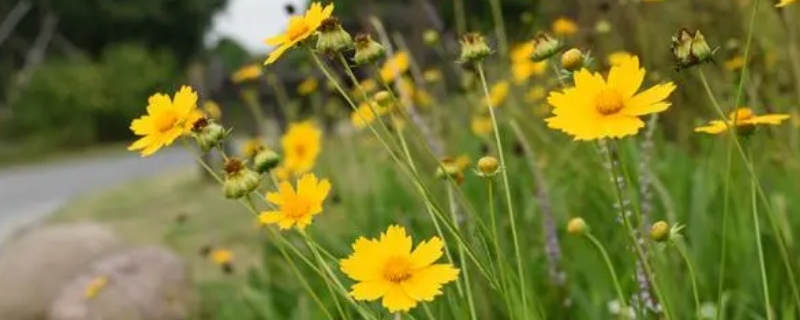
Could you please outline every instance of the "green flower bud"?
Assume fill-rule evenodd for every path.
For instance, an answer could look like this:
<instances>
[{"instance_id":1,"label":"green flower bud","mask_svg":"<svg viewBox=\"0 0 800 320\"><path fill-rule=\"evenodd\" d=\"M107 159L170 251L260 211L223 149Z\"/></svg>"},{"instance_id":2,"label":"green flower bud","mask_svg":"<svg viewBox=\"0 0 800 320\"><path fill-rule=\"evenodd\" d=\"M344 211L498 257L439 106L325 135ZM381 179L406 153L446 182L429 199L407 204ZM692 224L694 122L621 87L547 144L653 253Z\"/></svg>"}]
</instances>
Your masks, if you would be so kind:
<instances>
[{"instance_id":1,"label":"green flower bud","mask_svg":"<svg viewBox=\"0 0 800 320\"><path fill-rule=\"evenodd\" d=\"M233 199L238 199L254 191L259 186L261 179L259 175L245 166L243 161L233 158L231 158L226 161L224 168L225 176L223 184L223 191L226 198Z\"/></svg>"},{"instance_id":2,"label":"green flower bud","mask_svg":"<svg viewBox=\"0 0 800 320\"><path fill-rule=\"evenodd\" d=\"M277 153L269 149L264 149L257 154L254 158L253 163L254 170L259 173L266 173L277 166L280 162L281 158Z\"/></svg>"},{"instance_id":3,"label":"green flower bud","mask_svg":"<svg viewBox=\"0 0 800 320\"><path fill-rule=\"evenodd\" d=\"M192 131L200 149L205 153L217 146L227 137L228 132L220 125L205 118L202 118L194 124Z\"/></svg>"},{"instance_id":4,"label":"green flower bud","mask_svg":"<svg viewBox=\"0 0 800 320\"><path fill-rule=\"evenodd\" d=\"M385 56L385 48L379 43L373 40L369 34L361 33L355 36L355 52L353 60L357 65L361 65L373 63L377 61Z\"/></svg>"},{"instance_id":5,"label":"green flower bud","mask_svg":"<svg viewBox=\"0 0 800 320\"><path fill-rule=\"evenodd\" d=\"M575 71L579 69L584 66L585 57L583 53L578 49L572 48L563 53L561 57L561 61L562 67L566 70L571 71Z\"/></svg>"},{"instance_id":6,"label":"green flower bud","mask_svg":"<svg viewBox=\"0 0 800 320\"><path fill-rule=\"evenodd\" d=\"M667 222L663 221L657 221L651 226L650 233L650 237L653 241L660 242L665 242L670 239L670 226Z\"/></svg>"},{"instance_id":7,"label":"green flower bud","mask_svg":"<svg viewBox=\"0 0 800 320\"><path fill-rule=\"evenodd\" d=\"M579 217L576 217L569 220L567 226L567 230L569 234L577 236L581 236L585 234L589 231L589 227L583 219Z\"/></svg>"},{"instance_id":8,"label":"green flower bud","mask_svg":"<svg viewBox=\"0 0 800 320\"><path fill-rule=\"evenodd\" d=\"M490 49L483 36L478 33L466 33L460 41L461 45L461 53L459 61L463 63L480 61L492 54L492 50Z\"/></svg>"},{"instance_id":9,"label":"green flower bud","mask_svg":"<svg viewBox=\"0 0 800 320\"><path fill-rule=\"evenodd\" d=\"M485 177L491 177L495 175L499 172L500 164L496 157L489 156L484 156L478 160L477 166L479 175Z\"/></svg>"},{"instance_id":10,"label":"green flower bud","mask_svg":"<svg viewBox=\"0 0 800 320\"><path fill-rule=\"evenodd\" d=\"M439 33L435 30L431 29L427 29L423 34L423 40L426 45L430 46L434 46L438 44L440 40Z\"/></svg>"},{"instance_id":11,"label":"green flower bud","mask_svg":"<svg viewBox=\"0 0 800 320\"><path fill-rule=\"evenodd\" d=\"M547 33L541 33L533 39L534 45L534 51L531 58L536 62L540 62L545 60L559 53L564 48L564 44L558 39L550 37Z\"/></svg>"},{"instance_id":12,"label":"green flower bud","mask_svg":"<svg viewBox=\"0 0 800 320\"><path fill-rule=\"evenodd\" d=\"M435 174L437 178L444 179L453 178L457 183L462 183L464 178L463 172L456 161L454 159L447 157L441 159L442 165L438 167Z\"/></svg>"},{"instance_id":13,"label":"green flower bud","mask_svg":"<svg viewBox=\"0 0 800 320\"><path fill-rule=\"evenodd\" d=\"M346 32L341 26L338 19L334 17L330 17L322 21L322 22L319 28L319 35L317 39L316 50L327 53L338 53L350 49L353 45L353 40L349 33Z\"/></svg>"}]
</instances>

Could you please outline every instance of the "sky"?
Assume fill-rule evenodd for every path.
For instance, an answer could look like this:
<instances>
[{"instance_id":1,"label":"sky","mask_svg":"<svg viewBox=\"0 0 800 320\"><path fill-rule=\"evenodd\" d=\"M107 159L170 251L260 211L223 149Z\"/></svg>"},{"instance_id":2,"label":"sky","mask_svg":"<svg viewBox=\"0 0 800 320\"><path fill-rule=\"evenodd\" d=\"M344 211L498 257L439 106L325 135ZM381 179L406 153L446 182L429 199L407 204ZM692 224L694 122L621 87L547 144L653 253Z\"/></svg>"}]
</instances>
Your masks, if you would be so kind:
<instances>
[{"instance_id":1,"label":"sky","mask_svg":"<svg viewBox=\"0 0 800 320\"><path fill-rule=\"evenodd\" d=\"M305 0L229 0L226 9L215 16L212 29L207 38L207 45L213 45L220 36L228 36L238 41L252 53L265 53L270 49L263 43L263 39L281 32L285 26L288 20L284 7L288 2L295 5L299 13L304 6Z\"/></svg>"}]
</instances>

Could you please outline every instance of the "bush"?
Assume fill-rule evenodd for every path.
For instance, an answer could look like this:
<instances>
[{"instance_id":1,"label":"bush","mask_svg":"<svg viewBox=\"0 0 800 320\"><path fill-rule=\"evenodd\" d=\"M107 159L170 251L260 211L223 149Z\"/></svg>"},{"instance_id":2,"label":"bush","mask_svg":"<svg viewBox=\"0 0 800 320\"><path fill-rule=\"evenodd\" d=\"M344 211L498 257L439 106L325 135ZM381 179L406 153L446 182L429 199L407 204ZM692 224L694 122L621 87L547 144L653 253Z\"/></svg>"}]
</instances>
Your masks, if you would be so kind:
<instances>
[{"instance_id":1,"label":"bush","mask_svg":"<svg viewBox=\"0 0 800 320\"><path fill-rule=\"evenodd\" d=\"M159 52L151 52L137 45L120 45L108 48L99 61L95 62L84 59L60 60L49 61L35 70L28 83L14 89L16 97L10 104L12 112L9 125L13 135L18 138L50 141L54 147L82 146L98 142L116 141L130 138L128 123L143 110L149 95L173 83L176 78L175 60L169 55Z\"/></svg>"}]
</instances>

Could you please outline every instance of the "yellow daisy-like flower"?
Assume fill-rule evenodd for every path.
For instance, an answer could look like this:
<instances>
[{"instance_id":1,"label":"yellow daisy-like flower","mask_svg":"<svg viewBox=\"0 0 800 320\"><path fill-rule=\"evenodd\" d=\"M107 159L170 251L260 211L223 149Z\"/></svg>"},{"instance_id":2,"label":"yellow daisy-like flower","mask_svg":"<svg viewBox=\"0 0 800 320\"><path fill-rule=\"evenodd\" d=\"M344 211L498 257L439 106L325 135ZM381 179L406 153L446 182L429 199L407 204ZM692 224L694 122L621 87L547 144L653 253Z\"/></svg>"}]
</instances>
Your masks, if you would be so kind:
<instances>
[{"instance_id":1,"label":"yellow daisy-like flower","mask_svg":"<svg viewBox=\"0 0 800 320\"><path fill-rule=\"evenodd\" d=\"M736 56L729 59L724 62L724 68L729 71L735 71L740 69L743 68L746 63L746 62L743 56Z\"/></svg>"},{"instance_id":2,"label":"yellow daisy-like flower","mask_svg":"<svg viewBox=\"0 0 800 320\"><path fill-rule=\"evenodd\" d=\"M220 107L215 101L211 100L206 100L203 105L203 110L207 116L208 117L215 120L220 120L222 116L222 112Z\"/></svg>"},{"instance_id":3,"label":"yellow daisy-like flower","mask_svg":"<svg viewBox=\"0 0 800 320\"><path fill-rule=\"evenodd\" d=\"M262 140L258 138L252 138L245 141L242 152L245 158L249 159L253 159L258 153L266 148L266 146Z\"/></svg>"},{"instance_id":4,"label":"yellow daisy-like flower","mask_svg":"<svg viewBox=\"0 0 800 320\"><path fill-rule=\"evenodd\" d=\"M770 114L757 116L752 110L746 107L737 108L737 109L729 114L729 119L725 121L717 120L713 120L706 126L695 128L694 132L699 132L711 134L719 134L728 131L728 126L735 127L736 131L744 133L751 132L758 126L763 125L778 125L785 120L791 117L789 114Z\"/></svg>"},{"instance_id":5,"label":"yellow daisy-like flower","mask_svg":"<svg viewBox=\"0 0 800 320\"><path fill-rule=\"evenodd\" d=\"M571 36L577 33L579 29L577 22L569 18L565 17L560 17L553 22L552 27L552 31L556 36L565 37Z\"/></svg>"},{"instance_id":6,"label":"yellow daisy-like flower","mask_svg":"<svg viewBox=\"0 0 800 320\"><path fill-rule=\"evenodd\" d=\"M401 75L408 71L410 64L410 58L408 52L402 51L395 53L395 55L387 59L380 69L380 76L383 82L387 83L393 81L399 75Z\"/></svg>"},{"instance_id":7,"label":"yellow daisy-like flower","mask_svg":"<svg viewBox=\"0 0 800 320\"><path fill-rule=\"evenodd\" d=\"M148 101L147 114L132 121L130 128L136 136L144 136L128 147L129 151L140 150L142 156L150 156L162 147L170 145L181 136L189 134L196 121L203 117L202 113L197 107L197 94L189 86L183 86L173 97L172 101L167 94L158 93L151 96Z\"/></svg>"},{"instance_id":8,"label":"yellow daisy-like flower","mask_svg":"<svg viewBox=\"0 0 800 320\"><path fill-rule=\"evenodd\" d=\"M533 103L537 102L545 97L547 93L544 87L540 86L541 85L537 85L532 87L531 87L529 91L525 94L525 102L529 103Z\"/></svg>"},{"instance_id":9,"label":"yellow daisy-like flower","mask_svg":"<svg viewBox=\"0 0 800 320\"><path fill-rule=\"evenodd\" d=\"M237 70L231 77L231 80L235 83L241 83L247 81L253 80L259 78L263 73L262 67L257 64L249 64L251 65L246 65Z\"/></svg>"},{"instance_id":10,"label":"yellow daisy-like flower","mask_svg":"<svg viewBox=\"0 0 800 320\"><path fill-rule=\"evenodd\" d=\"M284 162L286 168L290 170L293 174L298 175L309 171L314 165L321 150L321 139L322 133L312 121L305 121L298 123L292 123L289 128L288 132L283 136L281 141L283 150Z\"/></svg>"},{"instance_id":11,"label":"yellow daisy-like flower","mask_svg":"<svg viewBox=\"0 0 800 320\"><path fill-rule=\"evenodd\" d=\"M664 111L670 106L669 102L664 101L676 87L672 82L657 85L638 93L645 75L645 69L640 67L638 58L634 56L611 68L606 81L600 74L591 72L585 68L575 73L574 79L575 87L566 89L561 92L551 92L547 101L554 107L553 112L554 116L546 119L549 127L560 130L574 137L575 140L594 140L606 138L620 138L637 133L645 124L639 117L645 115Z\"/></svg>"},{"instance_id":12,"label":"yellow daisy-like flower","mask_svg":"<svg viewBox=\"0 0 800 320\"><path fill-rule=\"evenodd\" d=\"M620 64L625 61L629 60L632 55L632 54L626 51L615 51L608 55L606 60L607 60L608 65L612 66L616 66Z\"/></svg>"},{"instance_id":13,"label":"yellow daisy-like flower","mask_svg":"<svg viewBox=\"0 0 800 320\"><path fill-rule=\"evenodd\" d=\"M292 174L291 171L284 166L282 165L278 165L280 166L274 168L271 172L277 181L284 181L289 180Z\"/></svg>"},{"instance_id":14,"label":"yellow daisy-like flower","mask_svg":"<svg viewBox=\"0 0 800 320\"><path fill-rule=\"evenodd\" d=\"M222 265L231 264L233 260L233 254L230 250L222 248L217 248L212 251L210 255L210 260L214 263L218 265Z\"/></svg>"},{"instance_id":15,"label":"yellow daisy-like flower","mask_svg":"<svg viewBox=\"0 0 800 320\"><path fill-rule=\"evenodd\" d=\"M437 236L422 242L412 251L412 240L403 227L394 225L381 235L380 239L367 239L361 236L353 245L353 253L347 258L341 260L341 270L352 279L358 282L351 287L351 296L357 300L374 301L382 298L382 305L390 312L404 312L413 308L420 302L429 302L442 293L442 285L457 280L460 270L449 264L434 263L443 255L444 243Z\"/></svg>"},{"instance_id":16,"label":"yellow daisy-like flower","mask_svg":"<svg viewBox=\"0 0 800 320\"><path fill-rule=\"evenodd\" d=\"M780 0L780 2L779 3L774 6L776 7L783 7L793 3L797 2L797 0Z\"/></svg>"},{"instance_id":17,"label":"yellow daisy-like flower","mask_svg":"<svg viewBox=\"0 0 800 320\"><path fill-rule=\"evenodd\" d=\"M270 53L264 64L268 65L276 61L284 52L293 47L299 42L304 40L316 32L323 20L330 17L334 9L334 5L330 4L324 7L318 2L313 2L304 16L294 16L290 18L289 24L285 33L265 40L266 45L278 47Z\"/></svg>"},{"instance_id":18,"label":"yellow daisy-like flower","mask_svg":"<svg viewBox=\"0 0 800 320\"><path fill-rule=\"evenodd\" d=\"M531 60L519 60L521 61L512 62L512 73L513 79L515 84L520 84L527 80L533 76L540 76L544 74L547 69L547 61L539 62L535 62Z\"/></svg>"},{"instance_id":19,"label":"yellow daisy-like flower","mask_svg":"<svg viewBox=\"0 0 800 320\"><path fill-rule=\"evenodd\" d=\"M471 129L474 134L480 136L487 136L492 133L493 129L493 123L491 117L484 115L479 116L473 116L471 120Z\"/></svg>"},{"instance_id":20,"label":"yellow daisy-like flower","mask_svg":"<svg viewBox=\"0 0 800 320\"><path fill-rule=\"evenodd\" d=\"M492 107L498 107L503 104L506 100L508 96L510 88L508 81L501 81L494 85L490 89L489 96Z\"/></svg>"},{"instance_id":21,"label":"yellow daisy-like flower","mask_svg":"<svg viewBox=\"0 0 800 320\"><path fill-rule=\"evenodd\" d=\"M313 77L309 77L300 83L297 88L297 93L301 96L306 96L312 93L317 90L318 86L318 81L317 79Z\"/></svg>"},{"instance_id":22,"label":"yellow daisy-like flower","mask_svg":"<svg viewBox=\"0 0 800 320\"><path fill-rule=\"evenodd\" d=\"M323 209L322 204L327 196L331 188L330 182L326 179L319 180L312 172L304 175L298 180L296 191L290 182L284 181L279 184L279 189L277 193L271 192L266 195L267 200L273 203L279 207L279 211L268 211L262 212L259 216L259 220L263 225L272 224L278 224L279 228L283 230L288 229L296 225L299 229L303 230L312 222L313 216L321 213Z\"/></svg>"},{"instance_id":23,"label":"yellow daisy-like flower","mask_svg":"<svg viewBox=\"0 0 800 320\"><path fill-rule=\"evenodd\" d=\"M85 287L84 292L84 298L88 300L88 299L92 299L98 296L101 291L107 286L109 281L108 277L102 275L95 278Z\"/></svg>"},{"instance_id":24,"label":"yellow daisy-like flower","mask_svg":"<svg viewBox=\"0 0 800 320\"><path fill-rule=\"evenodd\" d=\"M510 53L510 57L512 62L526 61L530 60L533 53L535 49L535 44L531 41L526 42L518 44L513 47Z\"/></svg>"},{"instance_id":25,"label":"yellow daisy-like flower","mask_svg":"<svg viewBox=\"0 0 800 320\"><path fill-rule=\"evenodd\" d=\"M353 125L356 129L362 129L373 123L377 118L387 113L389 109L380 107L377 103L371 103L371 106L366 102L362 102L356 110L351 114L350 118Z\"/></svg>"}]
</instances>

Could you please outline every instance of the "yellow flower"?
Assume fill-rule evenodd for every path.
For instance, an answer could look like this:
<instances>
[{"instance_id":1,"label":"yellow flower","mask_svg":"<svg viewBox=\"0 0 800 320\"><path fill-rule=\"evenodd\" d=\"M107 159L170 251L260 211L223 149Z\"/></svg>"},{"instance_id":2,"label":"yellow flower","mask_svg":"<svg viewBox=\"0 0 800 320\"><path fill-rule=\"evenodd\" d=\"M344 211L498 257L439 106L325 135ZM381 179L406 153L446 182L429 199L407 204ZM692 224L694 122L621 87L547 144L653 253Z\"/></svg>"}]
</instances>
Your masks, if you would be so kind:
<instances>
[{"instance_id":1,"label":"yellow flower","mask_svg":"<svg viewBox=\"0 0 800 320\"><path fill-rule=\"evenodd\" d=\"M285 167L290 170L293 174L298 175L307 172L313 167L321 149L321 132L313 122L307 121L297 123L292 123L289 128L288 132L282 137L283 156L285 157Z\"/></svg>"},{"instance_id":2,"label":"yellow flower","mask_svg":"<svg viewBox=\"0 0 800 320\"><path fill-rule=\"evenodd\" d=\"M515 84L520 84L527 80L532 76L539 76L544 74L546 70L547 66L547 61L539 62L535 62L529 59L527 60L523 60L512 62L512 73Z\"/></svg>"},{"instance_id":3,"label":"yellow flower","mask_svg":"<svg viewBox=\"0 0 800 320\"><path fill-rule=\"evenodd\" d=\"M509 93L510 87L509 83L506 81L501 81L494 85L490 89L490 93L489 93L491 105L494 107L498 107L505 102L507 98Z\"/></svg>"},{"instance_id":4,"label":"yellow flower","mask_svg":"<svg viewBox=\"0 0 800 320\"><path fill-rule=\"evenodd\" d=\"M574 74L575 87L565 89L561 92L551 92L547 101L554 107L553 112L554 116L545 120L550 128L557 129L573 136L575 140L594 140L606 138L620 138L637 133L645 124L639 117L648 114L662 112L670 106L669 102L664 101L676 87L671 82L654 86L637 94L642 84L645 74L645 69L640 67L638 58L634 56L611 68L607 80L597 73L593 73L584 68Z\"/></svg>"},{"instance_id":5,"label":"yellow flower","mask_svg":"<svg viewBox=\"0 0 800 320\"><path fill-rule=\"evenodd\" d=\"M320 3L314 1L304 16L294 16L290 18L289 24L285 33L265 40L265 44L278 47L268 55L268 59L263 63L266 65L273 63L287 50L293 47L299 42L304 40L316 32L322 21L330 17L334 8L334 4L330 4L323 8Z\"/></svg>"},{"instance_id":6,"label":"yellow flower","mask_svg":"<svg viewBox=\"0 0 800 320\"><path fill-rule=\"evenodd\" d=\"M128 147L129 151L141 150L141 156L150 156L162 147L170 145L178 138L191 132L194 123L202 117L202 112L197 109L197 95L189 86L183 86L174 96L172 101L168 95L158 93L151 96L148 101L147 114L132 121L130 128L136 136L144 136Z\"/></svg>"},{"instance_id":7,"label":"yellow flower","mask_svg":"<svg viewBox=\"0 0 800 320\"><path fill-rule=\"evenodd\" d=\"M203 110L207 116L208 117L215 120L220 120L222 115L222 112L220 107L215 101L211 100L206 100L204 104L203 105Z\"/></svg>"},{"instance_id":8,"label":"yellow flower","mask_svg":"<svg viewBox=\"0 0 800 320\"><path fill-rule=\"evenodd\" d=\"M741 69L746 63L744 57L740 56L736 55L738 56L733 57L730 59L726 60L724 64L724 68L729 71L733 71Z\"/></svg>"},{"instance_id":9,"label":"yellow flower","mask_svg":"<svg viewBox=\"0 0 800 320\"><path fill-rule=\"evenodd\" d=\"M231 77L231 80L235 83L241 83L247 81L256 79L261 76L263 72L262 67L256 64L249 64L251 65L246 65L237 70Z\"/></svg>"},{"instance_id":10,"label":"yellow flower","mask_svg":"<svg viewBox=\"0 0 800 320\"><path fill-rule=\"evenodd\" d=\"M319 180L312 172L304 175L297 181L297 186L296 190L289 181L280 181L278 193L271 192L266 195L267 200L273 203L279 207L279 211L268 211L262 212L259 216L259 220L263 225L272 224L278 224L280 229L288 229L295 225L301 230L305 229L312 221L313 216L321 213L323 209L322 204L327 196L331 188L330 182L326 179Z\"/></svg>"},{"instance_id":11,"label":"yellow flower","mask_svg":"<svg viewBox=\"0 0 800 320\"><path fill-rule=\"evenodd\" d=\"M370 101L371 105L366 102L362 102L359 106L351 115L351 121L354 127L358 129L362 129L373 123L378 117L383 115L388 112L387 108L380 107L377 103L371 103Z\"/></svg>"},{"instance_id":12,"label":"yellow flower","mask_svg":"<svg viewBox=\"0 0 800 320\"><path fill-rule=\"evenodd\" d=\"M243 150L242 152L244 156L248 159L253 159L258 153L266 148L266 146L261 139L257 138L252 138L247 140L246 140L243 146Z\"/></svg>"},{"instance_id":13,"label":"yellow flower","mask_svg":"<svg viewBox=\"0 0 800 320\"><path fill-rule=\"evenodd\" d=\"M616 66L627 60L633 55L626 51L616 51L614 52L613 52L607 56L607 61L608 65L612 66Z\"/></svg>"},{"instance_id":14,"label":"yellow flower","mask_svg":"<svg viewBox=\"0 0 800 320\"><path fill-rule=\"evenodd\" d=\"M467 155L459 155L454 161L455 166L457 167L459 171L463 171L470 167L471 161L470 157Z\"/></svg>"},{"instance_id":15,"label":"yellow flower","mask_svg":"<svg viewBox=\"0 0 800 320\"><path fill-rule=\"evenodd\" d=\"M210 255L210 258L212 262L218 265L224 265L231 264L233 260L233 254L230 250L222 248L214 249Z\"/></svg>"},{"instance_id":16,"label":"yellow flower","mask_svg":"<svg viewBox=\"0 0 800 320\"><path fill-rule=\"evenodd\" d=\"M360 82L360 86L364 93L369 94L377 90L378 88L376 81L372 79L367 79ZM356 89L354 95L355 96L359 96L360 93Z\"/></svg>"},{"instance_id":17,"label":"yellow flower","mask_svg":"<svg viewBox=\"0 0 800 320\"><path fill-rule=\"evenodd\" d=\"M317 89L318 85L318 81L317 79L313 77L309 77L300 83L297 88L297 93L302 96L306 96L312 93Z\"/></svg>"},{"instance_id":18,"label":"yellow flower","mask_svg":"<svg viewBox=\"0 0 800 320\"><path fill-rule=\"evenodd\" d=\"M729 126L734 126L738 130L744 130L746 132L755 128L760 125L779 125L782 121L790 118L791 116L787 114L771 114L756 116L752 110L746 107L737 108L737 109L729 114L729 119L725 121L717 120L713 120L706 126L695 128L694 132L699 132L713 134L719 134L727 131Z\"/></svg>"},{"instance_id":19,"label":"yellow flower","mask_svg":"<svg viewBox=\"0 0 800 320\"><path fill-rule=\"evenodd\" d=\"M774 6L776 7L783 7L796 2L798 0L780 0L780 2L779 3Z\"/></svg>"},{"instance_id":20,"label":"yellow flower","mask_svg":"<svg viewBox=\"0 0 800 320\"><path fill-rule=\"evenodd\" d=\"M282 181L289 180L291 173L289 169L288 169L283 165L279 165L278 167L274 168L271 172L278 181Z\"/></svg>"},{"instance_id":21,"label":"yellow flower","mask_svg":"<svg viewBox=\"0 0 800 320\"><path fill-rule=\"evenodd\" d=\"M109 281L108 277L102 275L95 278L85 287L84 292L84 298L88 300L88 299L92 299L96 297L107 285Z\"/></svg>"},{"instance_id":22,"label":"yellow flower","mask_svg":"<svg viewBox=\"0 0 800 320\"><path fill-rule=\"evenodd\" d=\"M492 133L493 129L493 123L491 117L484 115L479 116L473 116L471 122L471 129L474 134L480 136L487 136Z\"/></svg>"},{"instance_id":23,"label":"yellow flower","mask_svg":"<svg viewBox=\"0 0 800 320\"><path fill-rule=\"evenodd\" d=\"M401 75L406 72L409 68L410 60L409 54L403 50L399 52L395 53L395 55L387 59L380 69L380 76L383 82L387 83L393 81L397 76Z\"/></svg>"},{"instance_id":24,"label":"yellow flower","mask_svg":"<svg viewBox=\"0 0 800 320\"><path fill-rule=\"evenodd\" d=\"M423 78L426 82L433 83L440 82L443 77L441 71L437 69L433 68L432 69L428 69L423 72Z\"/></svg>"},{"instance_id":25,"label":"yellow flower","mask_svg":"<svg viewBox=\"0 0 800 320\"><path fill-rule=\"evenodd\" d=\"M546 92L545 88L539 85L535 85L537 86L533 86L526 94L525 97L525 101L528 103L534 103L542 99L546 96Z\"/></svg>"},{"instance_id":26,"label":"yellow flower","mask_svg":"<svg viewBox=\"0 0 800 320\"><path fill-rule=\"evenodd\" d=\"M421 107L428 107L434 104L434 99L433 97L430 93L423 89L419 89L421 90L416 90L413 97L416 104Z\"/></svg>"},{"instance_id":27,"label":"yellow flower","mask_svg":"<svg viewBox=\"0 0 800 320\"><path fill-rule=\"evenodd\" d=\"M552 32L557 36L564 37L571 36L577 33L579 28L577 23L573 20L569 18L565 17L560 17L553 22L552 27Z\"/></svg>"},{"instance_id":28,"label":"yellow flower","mask_svg":"<svg viewBox=\"0 0 800 320\"><path fill-rule=\"evenodd\" d=\"M531 41L529 41L524 43L518 44L513 47L510 53L510 57L512 62L529 61L535 49L534 43Z\"/></svg>"},{"instance_id":29,"label":"yellow flower","mask_svg":"<svg viewBox=\"0 0 800 320\"><path fill-rule=\"evenodd\" d=\"M353 245L353 253L347 258L341 260L341 270L352 279L358 282L351 287L351 296L357 300L373 301L382 298L382 304L390 312L403 312L415 307L420 302L429 302L442 293L442 285L457 280L460 270L449 264L440 264L434 263L442 256L444 244L437 236L422 242L412 252L412 240L402 226L393 225L378 239L367 239L361 236Z\"/></svg>"}]
</instances>

